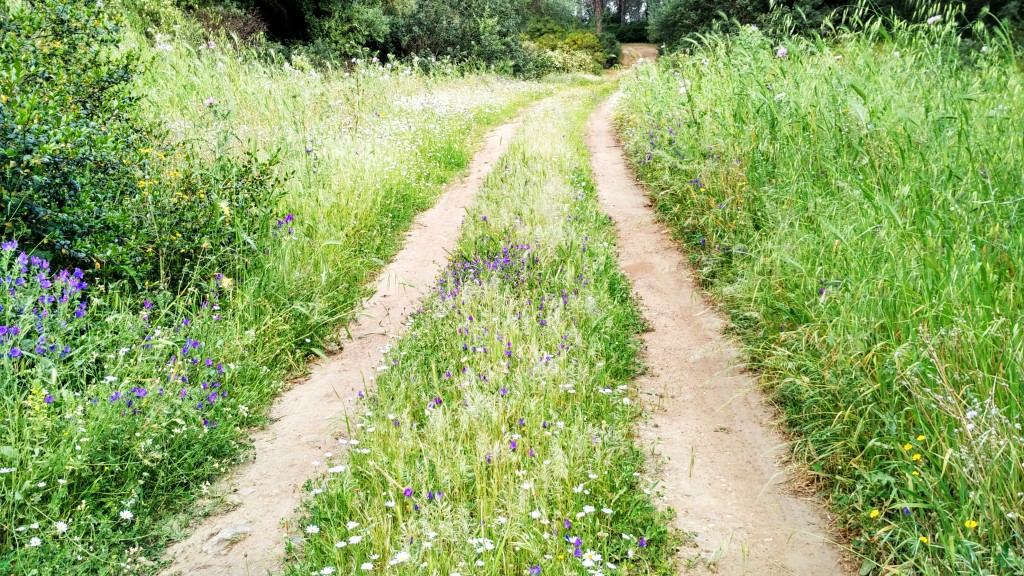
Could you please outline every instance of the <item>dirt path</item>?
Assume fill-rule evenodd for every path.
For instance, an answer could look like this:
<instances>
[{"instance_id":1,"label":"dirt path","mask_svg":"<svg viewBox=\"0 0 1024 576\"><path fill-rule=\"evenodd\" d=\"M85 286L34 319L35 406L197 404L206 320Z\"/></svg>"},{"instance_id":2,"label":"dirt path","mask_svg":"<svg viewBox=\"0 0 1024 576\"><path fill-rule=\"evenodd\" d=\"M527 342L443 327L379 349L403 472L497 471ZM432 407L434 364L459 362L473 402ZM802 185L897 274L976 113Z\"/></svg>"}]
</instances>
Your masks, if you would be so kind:
<instances>
[{"instance_id":1,"label":"dirt path","mask_svg":"<svg viewBox=\"0 0 1024 576\"><path fill-rule=\"evenodd\" d=\"M736 349L722 336L723 320L705 303L693 282L689 268L663 225L658 223L645 195L627 167L611 126L613 101L609 100L591 117L587 139L601 202L617 222L622 265L639 295L653 330L644 336L650 373L637 382L652 417L642 431L645 443L657 445L665 503L677 511L677 527L695 534L698 550L682 550L681 561L699 573L771 575L818 575L843 574L838 550L822 538L830 525L821 506L787 491L787 473L778 463L786 454L784 439L770 429L770 416L754 378L742 371Z\"/></svg>"},{"instance_id":2,"label":"dirt path","mask_svg":"<svg viewBox=\"0 0 1024 576\"><path fill-rule=\"evenodd\" d=\"M279 568L285 540L298 531L289 522L303 495L302 484L322 470L313 463L325 460L325 452L339 452L337 426L356 395L372 380L383 350L396 335L440 271L449 251L455 247L463 214L495 161L506 149L521 120L517 120L491 131L471 162L468 176L445 191L435 206L416 218L402 250L378 278L374 295L367 303L357 322L348 327L353 340L346 340L343 352L312 367L311 378L280 395L271 412L273 425L255 435L255 460L241 467L221 484L233 508L205 519L186 539L172 546L166 556L174 561L164 574L227 576L263 575Z\"/></svg>"},{"instance_id":3,"label":"dirt path","mask_svg":"<svg viewBox=\"0 0 1024 576\"><path fill-rule=\"evenodd\" d=\"M658 56L658 50L656 46L652 44L638 43L621 43L622 57L621 65L623 69L627 69L636 63L641 59L648 61L654 61Z\"/></svg>"}]
</instances>

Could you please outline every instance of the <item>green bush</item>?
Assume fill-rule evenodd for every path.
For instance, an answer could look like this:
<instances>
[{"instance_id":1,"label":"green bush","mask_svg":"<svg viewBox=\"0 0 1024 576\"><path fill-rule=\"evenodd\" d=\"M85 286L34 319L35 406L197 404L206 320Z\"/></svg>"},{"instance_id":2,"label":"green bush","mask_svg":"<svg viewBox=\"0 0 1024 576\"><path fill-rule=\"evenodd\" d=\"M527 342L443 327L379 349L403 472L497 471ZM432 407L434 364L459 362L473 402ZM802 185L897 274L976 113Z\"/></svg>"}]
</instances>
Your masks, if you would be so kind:
<instances>
[{"instance_id":1,"label":"green bush","mask_svg":"<svg viewBox=\"0 0 1024 576\"><path fill-rule=\"evenodd\" d=\"M90 268L124 256L118 232L131 224L120 206L136 193L134 183L143 169L144 156L138 151L150 143L148 130L129 115L135 101L129 89L137 65L134 53L116 50L121 27L94 1L44 0L30 8L7 3L0 7L0 126L0 209L6 235L50 253L58 265L66 263Z\"/></svg>"},{"instance_id":2,"label":"green bush","mask_svg":"<svg viewBox=\"0 0 1024 576\"><path fill-rule=\"evenodd\" d=\"M606 31L598 36L605 58L602 64L605 68L613 66L617 64L621 61L622 54L621 45L614 33Z\"/></svg>"},{"instance_id":3,"label":"green bush","mask_svg":"<svg viewBox=\"0 0 1024 576\"><path fill-rule=\"evenodd\" d=\"M605 27L605 30L612 33L619 42L624 43L642 43L648 41L648 23L645 19L640 21L630 22L623 24L610 24Z\"/></svg>"},{"instance_id":4,"label":"green bush","mask_svg":"<svg viewBox=\"0 0 1024 576\"><path fill-rule=\"evenodd\" d=\"M136 54L119 49L121 26L100 3L89 0L46 0L29 7L6 4L0 11L4 23L0 35L0 212L4 234L60 266L76 266L106 280L129 279L140 285L152 281L178 281L191 266L223 266L235 261L241 252L259 250L256 230L269 230L269 209L273 208L275 182L270 163L248 158L239 161L220 156L212 161L185 147L158 150L153 128L138 120L132 86L136 70ZM206 106L214 111L217 105L211 100ZM232 216L216 217L232 209Z\"/></svg>"},{"instance_id":5,"label":"green bush","mask_svg":"<svg viewBox=\"0 0 1024 576\"><path fill-rule=\"evenodd\" d=\"M768 2L761 0L729 0L725 2L717 2L709 0L666 0L651 16L649 26L651 40L671 46L675 45L685 38L719 27L725 32L734 31L736 22L741 24L754 22L758 16L768 12Z\"/></svg>"},{"instance_id":6,"label":"green bush","mask_svg":"<svg viewBox=\"0 0 1024 576\"><path fill-rule=\"evenodd\" d=\"M351 2L339 0L330 2L316 10L310 10L306 15L315 52L345 58L364 55L385 43L391 31L391 19L382 6L371 1L361 1Z\"/></svg>"}]
</instances>

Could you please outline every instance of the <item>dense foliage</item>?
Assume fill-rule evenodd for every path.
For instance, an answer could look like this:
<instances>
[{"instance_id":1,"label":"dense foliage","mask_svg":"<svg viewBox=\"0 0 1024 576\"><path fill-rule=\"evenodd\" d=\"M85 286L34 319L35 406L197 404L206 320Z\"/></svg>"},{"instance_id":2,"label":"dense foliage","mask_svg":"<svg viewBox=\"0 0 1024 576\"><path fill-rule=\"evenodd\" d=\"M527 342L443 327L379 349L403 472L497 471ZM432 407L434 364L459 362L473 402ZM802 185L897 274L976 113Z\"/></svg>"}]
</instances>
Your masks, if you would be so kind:
<instances>
[{"instance_id":1,"label":"dense foliage","mask_svg":"<svg viewBox=\"0 0 1024 576\"><path fill-rule=\"evenodd\" d=\"M1024 74L1004 31L976 25L969 37L959 33L955 17L937 16L916 24L868 21L836 42L789 37L780 42L749 26L732 36L712 35L691 54L672 54L628 83L620 124L628 148L661 213L690 253L702 279L729 311L757 369L783 411L796 454L825 485L858 554L865 558L861 574L1019 574L1023 572L1024 416L1020 383L1024 377L1024 346L1019 275L1024 263L1020 185L1024 160Z\"/></svg>"},{"instance_id":2,"label":"dense foliage","mask_svg":"<svg viewBox=\"0 0 1024 576\"><path fill-rule=\"evenodd\" d=\"M269 164L253 158L204 157L188 146L166 147L155 136L155 130L139 119L132 89L138 55L118 48L121 27L100 2L85 0L47 0L27 6L7 3L0 7L0 182L0 220L6 237L15 240L59 266L77 266L103 279L131 279L140 285L151 281L178 282L189 268L200 265L207 268L239 262L240 254L259 250L258 242L268 226L276 188Z\"/></svg>"},{"instance_id":3,"label":"dense foliage","mask_svg":"<svg viewBox=\"0 0 1024 576\"><path fill-rule=\"evenodd\" d=\"M217 29L243 37L254 27L253 18L262 19L269 39L322 62L376 56L382 59L416 57L421 58L446 58L494 67L499 70L520 75L537 75L567 68L578 68L576 52L594 53L594 61L605 67L614 65L619 58L613 35L601 38L599 43L604 53L598 55L588 41L569 48L547 44L538 47L533 41L523 42L523 34L536 22L552 22L561 29L582 30L587 21L579 19L576 3L568 0L476 0L470 1L441 0L392 2L381 0L306 0L291 4L253 0L184 2L197 14L208 28Z\"/></svg>"}]
</instances>

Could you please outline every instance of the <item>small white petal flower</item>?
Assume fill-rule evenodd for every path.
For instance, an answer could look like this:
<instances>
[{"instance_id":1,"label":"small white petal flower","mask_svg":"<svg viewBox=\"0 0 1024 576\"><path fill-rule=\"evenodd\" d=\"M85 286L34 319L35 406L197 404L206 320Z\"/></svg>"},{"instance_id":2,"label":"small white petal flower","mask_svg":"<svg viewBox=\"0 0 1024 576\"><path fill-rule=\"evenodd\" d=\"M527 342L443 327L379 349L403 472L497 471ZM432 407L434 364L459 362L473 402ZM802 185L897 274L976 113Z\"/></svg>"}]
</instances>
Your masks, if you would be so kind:
<instances>
[{"instance_id":1,"label":"small white petal flower","mask_svg":"<svg viewBox=\"0 0 1024 576\"><path fill-rule=\"evenodd\" d=\"M310 525L306 527L305 532L308 534L316 534L320 532L320 528L316 525Z\"/></svg>"},{"instance_id":2,"label":"small white petal flower","mask_svg":"<svg viewBox=\"0 0 1024 576\"><path fill-rule=\"evenodd\" d=\"M33 547L37 547L41 546L42 543L40 538L38 537L32 537L29 542L29 546Z\"/></svg>"},{"instance_id":3,"label":"small white petal flower","mask_svg":"<svg viewBox=\"0 0 1024 576\"><path fill-rule=\"evenodd\" d=\"M534 519L539 519L541 515L541 511L535 510L530 513L530 516Z\"/></svg>"},{"instance_id":4,"label":"small white petal flower","mask_svg":"<svg viewBox=\"0 0 1024 576\"><path fill-rule=\"evenodd\" d=\"M129 510L122 510L119 514L120 518L127 521L131 521L134 517L134 514Z\"/></svg>"},{"instance_id":5,"label":"small white petal flower","mask_svg":"<svg viewBox=\"0 0 1024 576\"><path fill-rule=\"evenodd\" d=\"M55 524L55 528L58 533L63 534L67 532L69 528L68 523L61 521L57 521Z\"/></svg>"},{"instance_id":6,"label":"small white petal flower","mask_svg":"<svg viewBox=\"0 0 1024 576\"><path fill-rule=\"evenodd\" d=\"M362 540L362 536L350 536L348 540L349 543L354 545L360 543Z\"/></svg>"},{"instance_id":7,"label":"small white petal flower","mask_svg":"<svg viewBox=\"0 0 1024 576\"><path fill-rule=\"evenodd\" d=\"M374 567L373 563L369 562L364 562L366 563L361 564L360 569L363 571L372 571Z\"/></svg>"},{"instance_id":8,"label":"small white petal flower","mask_svg":"<svg viewBox=\"0 0 1024 576\"><path fill-rule=\"evenodd\" d=\"M354 521L350 521L346 523L346 527L348 530L352 530L358 527L360 524Z\"/></svg>"}]
</instances>

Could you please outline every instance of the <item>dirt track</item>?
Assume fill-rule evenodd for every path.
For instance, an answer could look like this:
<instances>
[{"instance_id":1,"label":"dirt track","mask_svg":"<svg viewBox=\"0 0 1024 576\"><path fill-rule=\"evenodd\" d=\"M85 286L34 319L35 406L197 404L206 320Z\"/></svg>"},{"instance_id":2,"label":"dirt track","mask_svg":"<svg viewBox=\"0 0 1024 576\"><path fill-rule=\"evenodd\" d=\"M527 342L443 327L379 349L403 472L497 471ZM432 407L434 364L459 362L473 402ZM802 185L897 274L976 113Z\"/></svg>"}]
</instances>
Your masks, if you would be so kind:
<instances>
[{"instance_id":1,"label":"dirt track","mask_svg":"<svg viewBox=\"0 0 1024 576\"><path fill-rule=\"evenodd\" d=\"M678 511L677 528L695 534L697 548L681 551L680 562L697 573L769 575L826 575L843 573L838 550L823 538L830 524L822 507L811 498L801 498L787 490L787 471L778 465L786 455L785 441L771 429L770 416L754 378L742 371L738 354L722 333L725 322L706 304L693 282L689 268L664 226L657 222L646 196L627 167L612 128L613 101L609 100L591 118L588 133L591 162L604 210L615 219L619 236L620 262L644 304L644 311L653 328L644 338L650 372L636 383L652 416L641 432L646 444L655 446L666 504Z\"/></svg>"},{"instance_id":2,"label":"dirt track","mask_svg":"<svg viewBox=\"0 0 1024 576\"><path fill-rule=\"evenodd\" d=\"M830 523L819 503L787 492L787 472L777 464L786 456L784 440L771 431L770 414L753 378L741 371L734 347L720 335L725 322L706 304L693 284L685 260L647 204L646 196L627 168L611 127L612 100L592 115L588 133L591 161L605 211L617 221L622 265L643 302L653 330L644 337L651 373L636 382L652 415L642 434L645 443L656 445L665 503L677 511L676 527L695 534L696 549L682 550L680 562L698 573L843 575L840 552L823 538ZM469 176L446 191L436 206L417 217L403 249L379 277L375 294L367 303L342 353L313 367L311 377L282 394L272 410L273 425L255 436L255 459L219 484L234 507L206 519L166 554L174 562L165 574L242 576L267 574L279 568L285 541L297 533L290 521L303 496L302 484L320 471L313 463L324 460L324 452L337 451L338 426L358 391L370 385L383 348L398 334L457 241L462 215L491 167L507 147L518 126L518 120L492 131L471 163ZM624 57L651 59L657 54L651 45L624 45Z\"/></svg>"},{"instance_id":3,"label":"dirt track","mask_svg":"<svg viewBox=\"0 0 1024 576\"><path fill-rule=\"evenodd\" d=\"M165 556L174 560L166 574L225 576L264 575L278 568L286 539L297 532L289 523L303 496L303 482L322 471L312 463L324 460L324 452L339 452L337 429L359 390L365 389L372 379L383 350L397 334L438 273L457 242L462 216L496 160L506 149L521 120L517 120L492 130L471 162L468 177L448 188L434 207L416 217L402 250L379 276L373 297L365 304L358 321L349 327L352 338L338 355L311 367L311 377L280 395L271 412L272 425L255 436L255 458L220 484L235 508L209 517L194 529L189 537L173 546Z\"/></svg>"}]
</instances>

